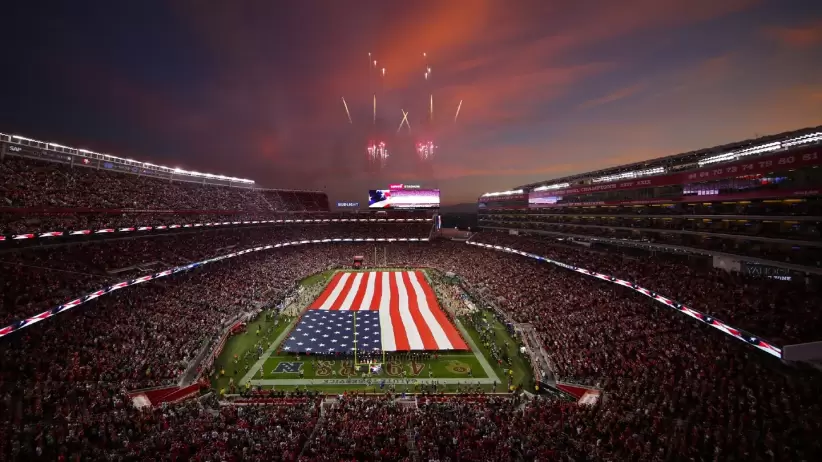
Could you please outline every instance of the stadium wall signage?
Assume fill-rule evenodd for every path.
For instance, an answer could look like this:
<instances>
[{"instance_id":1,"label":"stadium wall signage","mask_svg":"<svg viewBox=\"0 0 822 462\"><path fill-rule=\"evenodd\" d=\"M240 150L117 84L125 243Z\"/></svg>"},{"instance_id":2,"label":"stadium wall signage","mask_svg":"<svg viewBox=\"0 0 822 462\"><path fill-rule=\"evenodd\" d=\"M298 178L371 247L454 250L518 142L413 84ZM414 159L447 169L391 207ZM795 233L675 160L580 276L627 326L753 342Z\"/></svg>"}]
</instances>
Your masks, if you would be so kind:
<instances>
[{"instance_id":1,"label":"stadium wall signage","mask_svg":"<svg viewBox=\"0 0 822 462\"><path fill-rule=\"evenodd\" d=\"M822 194L822 190L816 189L788 189L779 191L764 191L742 192L734 194L692 195L683 195L661 199L610 201L559 202L536 202L545 198L532 199L528 206L530 208L575 207L584 206L641 205L708 202L720 200L725 201L731 201L755 199L801 197L814 196ZM495 207L498 208L524 208L520 206L516 207Z\"/></svg>"},{"instance_id":2,"label":"stadium wall signage","mask_svg":"<svg viewBox=\"0 0 822 462\"><path fill-rule=\"evenodd\" d=\"M433 220L420 218L416 219L341 219L335 218L333 219L289 219L219 222L214 222L147 226L77 230L64 230L12 235L0 235L0 242L8 240L20 240L79 235L88 235L156 231L160 231L184 228L215 227L230 225L237 226L242 225L306 223L335 222L418 222L431 221Z\"/></svg>"}]
</instances>

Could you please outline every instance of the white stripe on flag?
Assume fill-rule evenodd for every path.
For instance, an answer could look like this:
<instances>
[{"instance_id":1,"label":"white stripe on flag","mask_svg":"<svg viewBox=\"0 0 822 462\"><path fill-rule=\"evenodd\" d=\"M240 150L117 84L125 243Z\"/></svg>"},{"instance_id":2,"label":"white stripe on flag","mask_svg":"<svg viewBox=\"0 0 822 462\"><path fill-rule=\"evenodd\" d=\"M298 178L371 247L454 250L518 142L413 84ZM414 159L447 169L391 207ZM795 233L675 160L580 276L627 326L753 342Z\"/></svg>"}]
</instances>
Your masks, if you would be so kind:
<instances>
[{"instance_id":1,"label":"white stripe on flag","mask_svg":"<svg viewBox=\"0 0 822 462\"><path fill-rule=\"evenodd\" d=\"M428 306L427 299L415 272L408 272L409 278L413 289L416 294L419 310L422 316L429 328L436 342L439 349L453 349L453 348L445 332L431 311L430 307Z\"/></svg>"},{"instance_id":2,"label":"white stripe on flag","mask_svg":"<svg viewBox=\"0 0 822 462\"><path fill-rule=\"evenodd\" d=\"M359 288L361 282L363 278L364 273L358 272L354 277L352 284L348 290L346 295L339 307L339 310L350 310Z\"/></svg>"},{"instance_id":3,"label":"white stripe on flag","mask_svg":"<svg viewBox=\"0 0 822 462\"><path fill-rule=\"evenodd\" d=\"M343 289L347 280L351 275L351 273L344 273L338 281L329 296L324 302L318 309L325 310L329 310L333 305L336 300L339 296Z\"/></svg>"},{"instance_id":4,"label":"white stripe on flag","mask_svg":"<svg viewBox=\"0 0 822 462\"><path fill-rule=\"evenodd\" d=\"M399 302L399 311L402 322L408 341L410 350L424 350L424 345L416 325L412 316L411 309L417 310L417 307L409 307L409 302L407 288L402 277L402 272L394 272L395 278L397 282Z\"/></svg>"},{"instance_id":5,"label":"white stripe on flag","mask_svg":"<svg viewBox=\"0 0 822 462\"><path fill-rule=\"evenodd\" d=\"M383 351L396 351L396 343L390 315L390 301L392 296L390 286L389 272L380 272L379 276L381 279L381 295L379 303L379 315L381 331L381 343Z\"/></svg>"},{"instance_id":6,"label":"white stripe on flag","mask_svg":"<svg viewBox=\"0 0 822 462\"><path fill-rule=\"evenodd\" d=\"M355 309L362 310L371 310L371 304L374 294L376 277L377 273L373 272L369 272L367 277L366 288L362 302L361 307L355 307Z\"/></svg>"}]
</instances>

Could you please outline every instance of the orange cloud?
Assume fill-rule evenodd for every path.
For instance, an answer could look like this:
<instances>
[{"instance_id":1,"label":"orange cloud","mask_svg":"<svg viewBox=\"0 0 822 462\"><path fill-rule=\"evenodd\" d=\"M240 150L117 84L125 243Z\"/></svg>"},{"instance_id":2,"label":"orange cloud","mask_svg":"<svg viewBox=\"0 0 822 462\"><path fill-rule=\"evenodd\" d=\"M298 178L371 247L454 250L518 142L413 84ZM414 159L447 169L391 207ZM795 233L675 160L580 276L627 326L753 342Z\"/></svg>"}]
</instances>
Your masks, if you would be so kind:
<instances>
[{"instance_id":1,"label":"orange cloud","mask_svg":"<svg viewBox=\"0 0 822 462\"><path fill-rule=\"evenodd\" d=\"M763 31L765 35L777 41L783 45L794 48L804 48L813 47L822 44L822 21L817 21L812 23L800 26L788 27L778 27L768 28Z\"/></svg>"},{"instance_id":2,"label":"orange cloud","mask_svg":"<svg viewBox=\"0 0 822 462\"><path fill-rule=\"evenodd\" d=\"M386 67L386 77L383 84L386 89L404 88L411 84L422 84L425 62L433 67L432 80L439 85L444 66L450 76L474 72L483 73L483 80L488 73L509 73L516 75L535 68L560 66L559 59L587 46L650 29L670 27L717 18L749 7L758 0L728 0L721 2L710 0L624 0L620 2L589 2L571 6L554 0L528 2L521 8L511 8L509 4L483 0L452 0L433 3L431 8L412 8L390 17L383 16L380 25L381 34L374 51L379 68ZM345 72L345 82L362 77L362 69L356 68L357 78ZM539 37L529 37L529 31L535 29L549 32ZM427 53L427 61L421 55Z\"/></svg>"},{"instance_id":3,"label":"orange cloud","mask_svg":"<svg viewBox=\"0 0 822 462\"><path fill-rule=\"evenodd\" d=\"M516 122L530 115L541 106L564 94L569 88L587 78L601 73L613 67L611 63L591 63L572 66L522 69L516 74L501 73L486 76L481 80L466 84L446 87L441 90L445 100L452 103L463 99L464 104L460 112L461 125L488 125Z\"/></svg>"},{"instance_id":4,"label":"orange cloud","mask_svg":"<svg viewBox=\"0 0 822 462\"><path fill-rule=\"evenodd\" d=\"M676 26L717 18L746 8L757 2L750 0L731 0L720 2L705 0L687 1L631 0L569 6L548 0L530 3L528 8L512 8L504 4L469 0L470 8L463 8L463 2L441 2L444 6L425 12L424 24L431 25L430 32L420 33L416 15L406 19L400 27L385 27L393 38L385 48L398 60L389 61L390 79L388 85L397 88L422 79L421 70L422 60L416 58L423 47L433 59L447 62L448 72L444 84L435 66L433 74L439 104L435 110L444 107L455 110L459 100L464 101L460 117L462 126L511 124L532 117L547 104L567 94L570 89L591 77L616 67L619 63L603 62L573 62L584 48L645 30ZM590 107L624 98L640 90L640 85L606 97L613 100L589 101ZM529 38L526 32L535 28L551 32L536 38Z\"/></svg>"},{"instance_id":5,"label":"orange cloud","mask_svg":"<svg viewBox=\"0 0 822 462\"><path fill-rule=\"evenodd\" d=\"M387 67L386 84L390 87L404 87L411 81L422 82L426 64L430 64L435 68L438 62L452 62L469 42L482 38L485 32L491 30L492 12L495 3L490 0L451 0L432 3L431 8L416 8L404 11L398 17L386 18L385 22L380 24L380 29L386 31L374 51L380 67ZM432 75L436 75L438 69L432 69Z\"/></svg>"},{"instance_id":6,"label":"orange cloud","mask_svg":"<svg viewBox=\"0 0 822 462\"><path fill-rule=\"evenodd\" d=\"M555 0L518 0L517 5L489 0L428 1L425 6L401 2L374 2L372 6L353 9L347 2L292 3L281 16L279 6L263 2L236 9L232 2L218 2L203 9L199 2L174 3L215 67L202 108L164 108L164 94L134 101L144 114L164 114L146 125L170 122L171 128L191 127L205 148L225 157L227 152L247 152L247 158L264 165L278 181L325 182L344 171L346 180L357 180L367 126L362 127L363 118L370 118L370 89L366 89L366 53L371 52L388 71L379 102L392 119L390 135L400 121L399 106L411 111L411 125L416 129L424 109L415 86L422 87L426 51L433 69L431 87L434 93L435 139L442 144L445 161L436 165L436 177L444 181L491 181L491 177L557 176L603 167L602 163L664 154L657 145L645 144L645 130L632 131L638 138L628 140L625 150L591 142L580 148L578 140L511 140L509 131L554 124L551 111L582 86L623 64L589 53L599 46L633 34L668 29L727 15L751 6L752 0L633 0L566 3ZM652 84L640 83L615 90L571 108L591 109L639 94ZM705 62L703 75L722 75L722 61ZM356 124L349 128L339 97L346 96ZM335 149L334 130L351 135ZM480 148L448 149L451 145L476 143ZM458 124L452 123L458 102L463 100ZM298 24L301 31L277 33L278 28L291 29ZM575 131L587 141L595 135ZM272 57L286 55L287 64Z\"/></svg>"}]
</instances>

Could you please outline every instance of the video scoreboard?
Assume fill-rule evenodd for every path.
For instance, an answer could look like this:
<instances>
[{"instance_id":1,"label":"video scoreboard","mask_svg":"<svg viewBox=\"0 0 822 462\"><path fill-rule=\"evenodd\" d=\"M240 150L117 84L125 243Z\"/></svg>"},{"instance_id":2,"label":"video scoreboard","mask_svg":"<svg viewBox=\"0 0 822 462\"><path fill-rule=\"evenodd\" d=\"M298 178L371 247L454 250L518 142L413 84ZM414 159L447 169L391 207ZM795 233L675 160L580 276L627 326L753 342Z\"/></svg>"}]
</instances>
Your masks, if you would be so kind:
<instances>
[{"instance_id":1,"label":"video scoreboard","mask_svg":"<svg viewBox=\"0 0 822 462\"><path fill-rule=\"evenodd\" d=\"M391 184L388 189L377 189L369 190L369 208L376 209L435 209L440 207L440 189L422 189L420 185L410 184Z\"/></svg>"}]
</instances>

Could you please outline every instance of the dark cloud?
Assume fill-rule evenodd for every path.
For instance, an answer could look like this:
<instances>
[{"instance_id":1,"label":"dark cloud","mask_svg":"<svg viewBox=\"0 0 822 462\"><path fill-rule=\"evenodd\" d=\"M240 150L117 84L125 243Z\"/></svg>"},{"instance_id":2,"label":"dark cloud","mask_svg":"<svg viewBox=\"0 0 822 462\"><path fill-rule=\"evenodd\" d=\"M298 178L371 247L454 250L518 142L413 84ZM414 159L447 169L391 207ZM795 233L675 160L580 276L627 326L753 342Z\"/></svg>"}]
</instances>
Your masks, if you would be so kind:
<instances>
[{"instance_id":1,"label":"dark cloud","mask_svg":"<svg viewBox=\"0 0 822 462\"><path fill-rule=\"evenodd\" d=\"M334 200L358 200L368 189L394 181L417 182L442 188L444 202L469 201L484 192L556 176L732 141L753 135L820 123L820 73L818 21L820 5L802 0L790 5L744 0L659 1L462 0L409 2L311 0L303 2L133 2L126 4L91 2L17 4L5 13L0 38L7 46L0 90L0 129L193 169L249 177L269 187L327 189ZM389 167L381 173L369 170L364 146L373 139L385 140L392 155ZM414 157L415 143L432 139L439 148L437 160L421 165ZM369 76L368 52L387 70L385 79ZM408 111L412 132L397 133L403 110ZM377 125L372 124L372 93L378 92ZM354 124L349 124L341 100L345 96ZM432 67L431 80L423 79L426 64ZM456 124L453 120L460 100L463 104ZM433 98L433 122L429 115L430 94Z\"/></svg>"}]
</instances>

